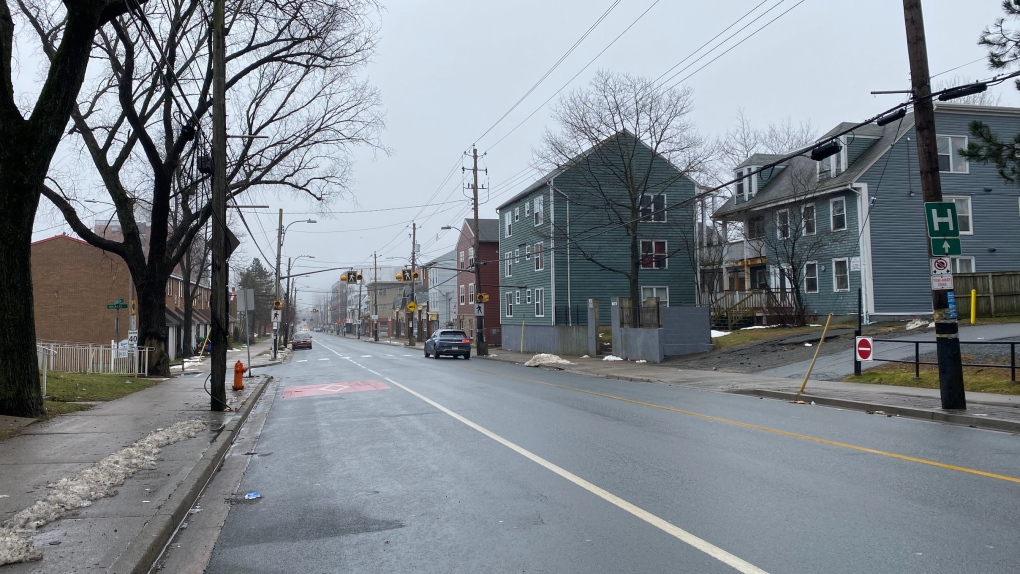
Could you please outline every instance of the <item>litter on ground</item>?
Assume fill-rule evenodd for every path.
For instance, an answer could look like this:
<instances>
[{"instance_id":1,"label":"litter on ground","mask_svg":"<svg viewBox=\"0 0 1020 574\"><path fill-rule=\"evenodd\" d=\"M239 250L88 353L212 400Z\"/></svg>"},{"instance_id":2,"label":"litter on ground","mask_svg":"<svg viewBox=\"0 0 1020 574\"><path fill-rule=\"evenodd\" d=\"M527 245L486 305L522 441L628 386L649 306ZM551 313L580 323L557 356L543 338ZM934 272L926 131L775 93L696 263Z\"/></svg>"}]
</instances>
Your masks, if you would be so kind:
<instances>
[{"instance_id":1,"label":"litter on ground","mask_svg":"<svg viewBox=\"0 0 1020 574\"><path fill-rule=\"evenodd\" d=\"M572 365L573 363L553 354L540 353L535 355L525 363L525 366L530 367L562 365Z\"/></svg>"},{"instance_id":2,"label":"litter on ground","mask_svg":"<svg viewBox=\"0 0 1020 574\"><path fill-rule=\"evenodd\" d=\"M247 500L252 500L256 499L261 498L261 496L258 492L254 491L246 494L244 498Z\"/></svg>"}]
</instances>

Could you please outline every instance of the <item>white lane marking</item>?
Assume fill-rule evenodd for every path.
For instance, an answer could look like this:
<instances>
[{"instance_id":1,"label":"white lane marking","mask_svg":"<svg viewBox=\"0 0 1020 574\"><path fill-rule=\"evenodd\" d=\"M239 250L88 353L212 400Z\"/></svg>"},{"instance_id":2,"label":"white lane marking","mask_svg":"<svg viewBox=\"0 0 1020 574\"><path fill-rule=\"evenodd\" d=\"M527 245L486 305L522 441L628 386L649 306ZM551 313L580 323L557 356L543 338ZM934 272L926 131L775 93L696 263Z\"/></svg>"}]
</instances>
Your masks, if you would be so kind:
<instances>
[{"instance_id":1,"label":"white lane marking","mask_svg":"<svg viewBox=\"0 0 1020 574\"><path fill-rule=\"evenodd\" d=\"M399 383L388 377L384 377L386 381L400 388L464 424L597 496L717 560L744 574L767 574L766 571L651 513L603 489L508 440Z\"/></svg>"},{"instance_id":2,"label":"white lane marking","mask_svg":"<svg viewBox=\"0 0 1020 574\"><path fill-rule=\"evenodd\" d=\"M362 355L361 358L370 358L373 356L371 355Z\"/></svg>"},{"instance_id":3,"label":"white lane marking","mask_svg":"<svg viewBox=\"0 0 1020 574\"><path fill-rule=\"evenodd\" d=\"M406 357L410 357L415 356L410 354L409 354L405 354L401 356Z\"/></svg>"},{"instance_id":4,"label":"white lane marking","mask_svg":"<svg viewBox=\"0 0 1020 574\"><path fill-rule=\"evenodd\" d=\"M194 375L194 378L198 378L203 376L202 372Z\"/></svg>"},{"instance_id":5,"label":"white lane marking","mask_svg":"<svg viewBox=\"0 0 1020 574\"><path fill-rule=\"evenodd\" d=\"M320 358L317 360L322 361L328 361L331 359L327 357L325 358Z\"/></svg>"},{"instance_id":6,"label":"white lane marking","mask_svg":"<svg viewBox=\"0 0 1020 574\"><path fill-rule=\"evenodd\" d=\"M307 359L302 359L304 360L298 360L295 362L307 362Z\"/></svg>"}]
</instances>

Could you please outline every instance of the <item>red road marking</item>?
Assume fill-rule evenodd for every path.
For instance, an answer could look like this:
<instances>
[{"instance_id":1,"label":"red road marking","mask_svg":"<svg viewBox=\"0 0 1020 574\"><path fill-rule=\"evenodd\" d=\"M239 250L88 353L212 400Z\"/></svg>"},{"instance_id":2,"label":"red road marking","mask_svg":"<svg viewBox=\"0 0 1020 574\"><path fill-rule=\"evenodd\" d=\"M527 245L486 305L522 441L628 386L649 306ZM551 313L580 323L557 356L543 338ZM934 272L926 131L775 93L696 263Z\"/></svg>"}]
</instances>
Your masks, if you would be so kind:
<instances>
[{"instance_id":1,"label":"red road marking","mask_svg":"<svg viewBox=\"0 0 1020 574\"><path fill-rule=\"evenodd\" d=\"M379 390L386 390L391 387L380 381L367 380L363 381L348 381L333 383L286 387L283 394L283 398L291 398L326 395L333 395L345 393Z\"/></svg>"}]
</instances>

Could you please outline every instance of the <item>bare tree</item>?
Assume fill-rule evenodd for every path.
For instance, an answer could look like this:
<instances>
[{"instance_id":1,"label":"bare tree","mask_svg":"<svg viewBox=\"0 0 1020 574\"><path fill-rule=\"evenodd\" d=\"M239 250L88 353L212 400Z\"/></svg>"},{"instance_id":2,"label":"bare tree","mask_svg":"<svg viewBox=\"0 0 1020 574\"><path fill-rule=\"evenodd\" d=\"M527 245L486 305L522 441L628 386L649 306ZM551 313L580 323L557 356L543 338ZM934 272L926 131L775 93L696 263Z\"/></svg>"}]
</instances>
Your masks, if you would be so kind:
<instances>
[{"instance_id":1,"label":"bare tree","mask_svg":"<svg viewBox=\"0 0 1020 574\"><path fill-rule=\"evenodd\" d=\"M640 301L639 278L643 257L639 243L639 222L652 211L657 199L682 178L691 178L702 173L713 152L708 144L697 132L689 117L693 107L693 91L689 88L664 88L647 79L602 71L583 89L576 90L560 99L553 112L559 126L558 132L547 131L543 139L543 147L537 154L539 161L548 165L577 166L576 172L591 193L585 196L578 194L571 198L572 208L580 210L579 217L594 216L606 220L604 228L621 227L628 238L630 256L625 266L615 266L599 255L600 242L588 243L581 239L567 238L573 251L602 269L625 276L628 280L630 298L633 303ZM669 257L669 253L657 254L653 257Z\"/></svg>"},{"instance_id":2,"label":"bare tree","mask_svg":"<svg viewBox=\"0 0 1020 574\"><path fill-rule=\"evenodd\" d=\"M0 414L30 417L42 415L43 405L36 357L33 296L30 260L33 225L44 181L86 75L91 46L97 30L129 8L123 0L66 0L62 3L50 2L40 8L61 24L41 29L47 40L42 47L47 60L39 63L44 79L34 102L16 91L14 79L19 42L14 22L31 9L19 0L12 12L12 2L5 1L0 8L0 206L4 215L0 223L0 289L0 322L9 327L0 334Z\"/></svg>"},{"instance_id":3,"label":"bare tree","mask_svg":"<svg viewBox=\"0 0 1020 574\"><path fill-rule=\"evenodd\" d=\"M132 273L138 298L140 340L154 349L149 372L164 374L168 371L164 289L168 279L212 214L203 183L207 169L194 169L207 155L212 82L209 17L201 0L176 0L148 5L140 12L116 19L96 38L95 57L106 66L72 114L73 132L95 166L115 206L123 237L113 238L89 230L74 205L78 191L72 181L58 181L43 191L81 238L124 259ZM227 158L212 158L228 163L228 199L256 187L294 192L325 202L350 192L351 151L356 145L379 147L378 136L382 124L377 91L356 75L374 52L377 32L369 17L376 6L373 0L230 0L227 7L229 34L227 61L228 131L243 137L231 139ZM52 24L47 12L31 11L28 15L46 46ZM171 216L174 204L185 206L177 220ZM146 226L138 220L139 205L145 205Z\"/></svg>"}]
</instances>

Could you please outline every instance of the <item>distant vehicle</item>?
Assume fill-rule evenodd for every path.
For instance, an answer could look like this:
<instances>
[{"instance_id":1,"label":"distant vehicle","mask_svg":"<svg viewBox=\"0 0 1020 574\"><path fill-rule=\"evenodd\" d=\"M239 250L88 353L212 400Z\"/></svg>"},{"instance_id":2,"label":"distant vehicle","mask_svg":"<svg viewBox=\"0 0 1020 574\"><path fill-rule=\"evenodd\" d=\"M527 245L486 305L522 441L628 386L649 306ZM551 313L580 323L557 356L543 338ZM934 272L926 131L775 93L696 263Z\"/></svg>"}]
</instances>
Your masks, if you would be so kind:
<instances>
[{"instance_id":1,"label":"distant vehicle","mask_svg":"<svg viewBox=\"0 0 1020 574\"><path fill-rule=\"evenodd\" d=\"M307 332L301 332L294 335L292 339L292 349L296 350L300 348L312 350L312 335Z\"/></svg>"},{"instance_id":2,"label":"distant vehicle","mask_svg":"<svg viewBox=\"0 0 1020 574\"><path fill-rule=\"evenodd\" d=\"M424 348L424 357L434 356L437 360L441 355L461 356L465 359L470 359L471 346L471 342L467 334L462 330L450 329L442 329L436 331L430 338L425 341Z\"/></svg>"}]
</instances>

